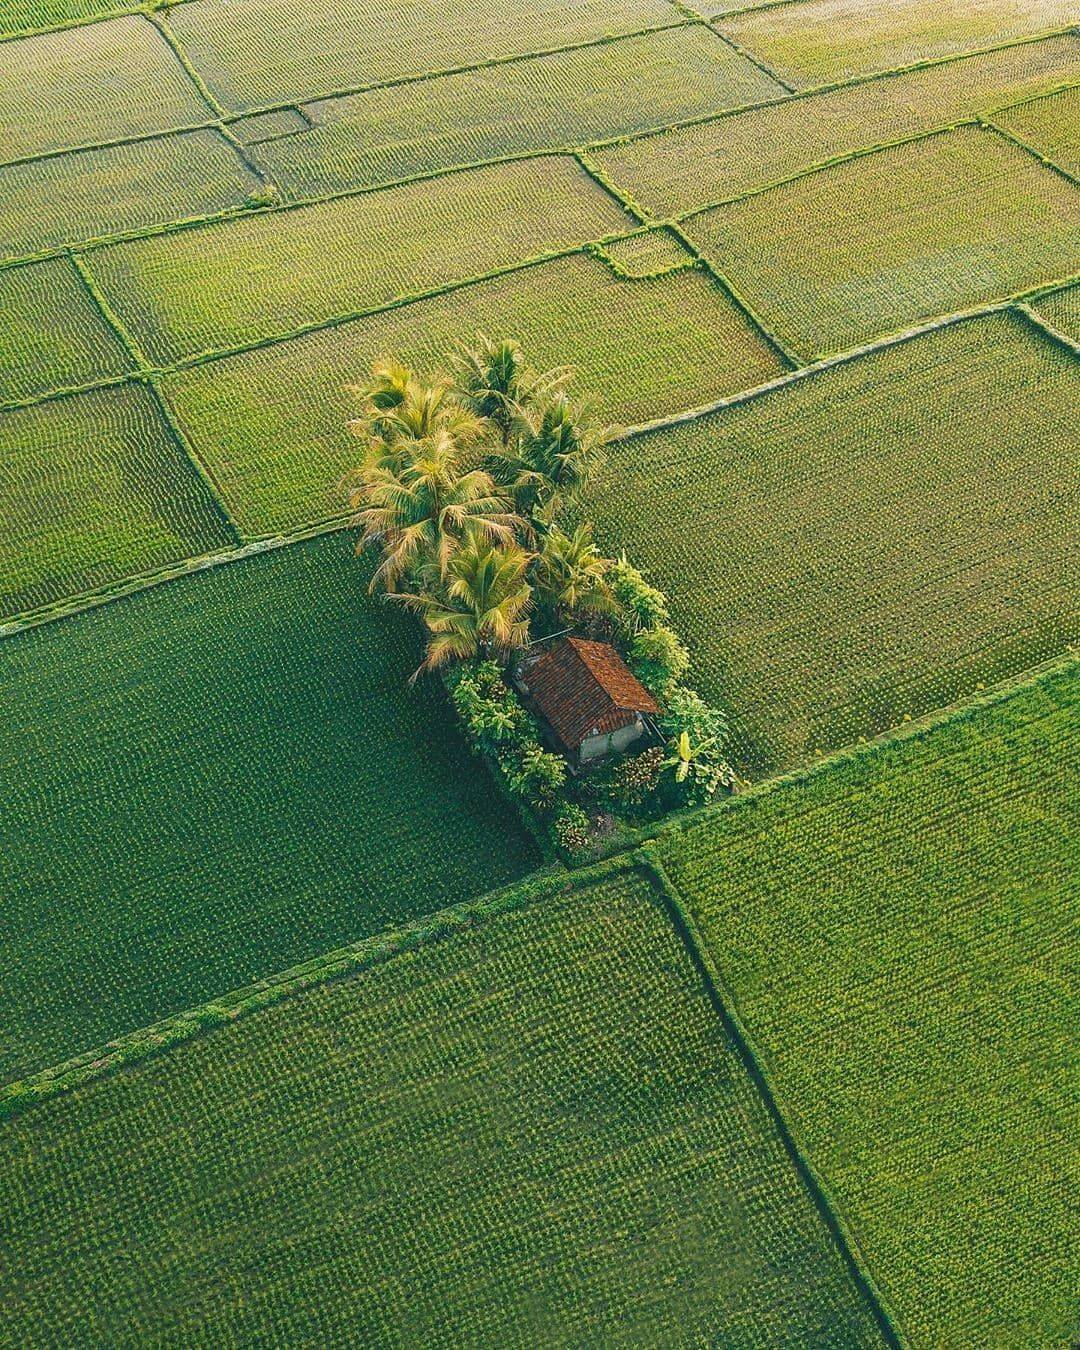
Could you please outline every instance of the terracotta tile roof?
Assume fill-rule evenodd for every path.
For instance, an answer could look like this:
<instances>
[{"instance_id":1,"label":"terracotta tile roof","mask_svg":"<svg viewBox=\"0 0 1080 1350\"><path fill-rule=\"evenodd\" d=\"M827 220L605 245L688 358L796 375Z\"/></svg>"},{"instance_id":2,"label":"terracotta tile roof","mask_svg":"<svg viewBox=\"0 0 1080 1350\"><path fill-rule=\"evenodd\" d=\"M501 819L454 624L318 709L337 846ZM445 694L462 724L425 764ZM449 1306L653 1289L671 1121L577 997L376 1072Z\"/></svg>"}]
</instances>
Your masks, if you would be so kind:
<instances>
[{"instance_id":1,"label":"terracotta tile roof","mask_svg":"<svg viewBox=\"0 0 1080 1350\"><path fill-rule=\"evenodd\" d=\"M660 709L653 697L633 675L620 655L611 644L570 636L553 644L528 669L524 677L533 700L564 746L575 753L588 736L612 732L632 722L638 712L658 713Z\"/></svg>"}]
</instances>

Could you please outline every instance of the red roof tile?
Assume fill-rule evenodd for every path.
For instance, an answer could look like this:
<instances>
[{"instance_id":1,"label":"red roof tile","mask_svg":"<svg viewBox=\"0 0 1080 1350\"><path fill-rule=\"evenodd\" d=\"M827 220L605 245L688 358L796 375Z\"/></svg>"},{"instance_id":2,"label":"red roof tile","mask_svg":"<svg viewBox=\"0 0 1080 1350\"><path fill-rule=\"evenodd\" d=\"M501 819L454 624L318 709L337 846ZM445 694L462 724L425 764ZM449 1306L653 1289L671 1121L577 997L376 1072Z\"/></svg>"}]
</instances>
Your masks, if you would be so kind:
<instances>
[{"instance_id":1,"label":"red roof tile","mask_svg":"<svg viewBox=\"0 0 1080 1350\"><path fill-rule=\"evenodd\" d=\"M639 712L657 713L661 710L653 697L633 675L620 655L610 644L570 636L559 641L543 652L524 674L530 695L564 746L575 753L586 738L594 734L606 734L631 723Z\"/></svg>"}]
</instances>

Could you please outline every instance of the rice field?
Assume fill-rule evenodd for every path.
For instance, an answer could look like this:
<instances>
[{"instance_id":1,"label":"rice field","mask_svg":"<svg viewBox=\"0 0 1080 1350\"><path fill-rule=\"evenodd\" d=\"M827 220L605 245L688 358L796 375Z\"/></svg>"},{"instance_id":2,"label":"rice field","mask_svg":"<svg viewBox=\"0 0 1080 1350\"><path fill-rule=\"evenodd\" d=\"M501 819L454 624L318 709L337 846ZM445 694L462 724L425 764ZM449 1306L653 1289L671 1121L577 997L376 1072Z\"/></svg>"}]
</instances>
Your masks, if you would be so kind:
<instances>
[{"instance_id":1,"label":"rice field","mask_svg":"<svg viewBox=\"0 0 1080 1350\"><path fill-rule=\"evenodd\" d=\"M153 394L139 385L95 391L0 413L0 460L3 464L4 529L0 534L0 617L58 601L235 543L235 535L196 469L170 431Z\"/></svg>"},{"instance_id":2,"label":"rice field","mask_svg":"<svg viewBox=\"0 0 1080 1350\"><path fill-rule=\"evenodd\" d=\"M5 845L0 862L0 892L8 898L0 949L4 996L0 1016L0 1081L45 1065L287 966L514 879L537 863L536 853L485 775L473 770L432 685L410 690L404 682L420 659L417 634L406 616L368 598L348 540L335 536L233 563L0 642L0 700L4 708L0 777L5 786Z\"/></svg>"},{"instance_id":3,"label":"rice field","mask_svg":"<svg viewBox=\"0 0 1080 1350\"><path fill-rule=\"evenodd\" d=\"M1028 100L995 116L995 122L1058 167L1075 177L1080 173L1080 84L1044 97Z\"/></svg>"},{"instance_id":4,"label":"rice field","mask_svg":"<svg viewBox=\"0 0 1080 1350\"><path fill-rule=\"evenodd\" d=\"M701 691L733 712L738 762L755 777L783 770L957 700L1058 653L1080 636L1076 459L1064 453L1079 415L1073 356L1019 318L1000 314L946 327L833 367L704 418L659 430L619 446L587 505L606 545L626 548L670 596L675 623L688 641Z\"/></svg>"},{"instance_id":5,"label":"rice field","mask_svg":"<svg viewBox=\"0 0 1080 1350\"><path fill-rule=\"evenodd\" d=\"M692 914L791 1128L848 1223L863 1259L910 1345L1063 1345L1075 1335L1075 978L1076 850L1080 680L1075 662L915 737L883 746L719 810L665 841L661 850L670 875Z\"/></svg>"},{"instance_id":6,"label":"rice field","mask_svg":"<svg viewBox=\"0 0 1080 1350\"><path fill-rule=\"evenodd\" d=\"M1080 38L1066 0L536 0L385 7L361 0L65 0L9 0L0 10L0 846L0 1283L5 1343L866 1346L1058 1345L1070 1341L1066 969L1077 671L1059 661L1080 639L1076 361L1080 355ZM344 525L340 477L359 460L351 386L388 356L428 373L477 334L518 339L536 366L570 365L601 418L622 428L582 505L606 554L625 554L668 594L695 688L729 715L740 793L639 848L648 828L593 821L608 862L576 875L544 852L457 735L437 681L406 684L421 656L416 621L370 597Z\"/></svg>"},{"instance_id":7,"label":"rice field","mask_svg":"<svg viewBox=\"0 0 1080 1350\"><path fill-rule=\"evenodd\" d=\"M480 333L514 333L542 367L570 362L577 368L579 386L594 393L604 414L625 425L767 380L783 369L780 359L709 277L699 269L646 279L621 279L605 261L579 253L340 326L177 372L163 381L163 388L189 438L213 474L233 520L248 536L279 532L342 513L341 476L357 462L359 445L344 425L356 409L346 387L360 379L376 359L395 354L430 372L438 369L447 352ZM662 266L681 266L694 260L668 235ZM656 256L644 259L648 270L656 268Z\"/></svg>"},{"instance_id":8,"label":"rice field","mask_svg":"<svg viewBox=\"0 0 1080 1350\"><path fill-rule=\"evenodd\" d=\"M808 360L840 351L945 313L996 300L1075 272L1080 222L1075 188L1015 145L984 129L964 128L863 156L691 218L684 229L704 254L737 279L741 292L787 346Z\"/></svg>"},{"instance_id":9,"label":"rice field","mask_svg":"<svg viewBox=\"0 0 1080 1350\"><path fill-rule=\"evenodd\" d=\"M437 170L448 163L466 163L628 134L696 115L704 100L721 107L750 103L782 93L781 86L703 27L680 27L589 47L313 104L304 109L315 125L261 146L254 156L287 195L312 195L383 182Z\"/></svg>"},{"instance_id":10,"label":"rice field","mask_svg":"<svg viewBox=\"0 0 1080 1350\"><path fill-rule=\"evenodd\" d=\"M200 0L194 5L180 5L170 11L170 25L216 98L229 109L238 110L281 101L305 101L339 91L531 53L684 22L678 10L663 0L585 0L570 7L555 0L530 0L508 12L484 0L462 0L452 9L427 2L404 31L400 15L370 0L329 0L320 6L318 26L310 24L308 12L287 0Z\"/></svg>"},{"instance_id":11,"label":"rice field","mask_svg":"<svg viewBox=\"0 0 1080 1350\"><path fill-rule=\"evenodd\" d=\"M157 29L144 16L128 16L63 32L22 39L4 45L0 101L0 124L4 129L0 160L4 161L207 121L207 110Z\"/></svg>"},{"instance_id":12,"label":"rice field","mask_svg":"<svg viewBox=\"0 0 1080 1350\"><path fill-rule=\"evenodd\" d=\"M627 870L563 896L550 887L522 907L496 906L430 939L144 1063L32 1108L0 1131L0 1234L9 1257L0 1280L8 1335L74 1343L161 1337L175 1343L550 1344L597 1342L880 1345L880 1336L666 913L642 876Z\"/></svg>"},{"instance_id":13,"label":"rice field","mask_svg":"<svg viewBox=\"0 0 1080 1350\"><path fill-rule=\"evenodd\" d=\"M1071 33L917 69L885 78L777 102L592 152L594 161L658 219L727 199L843 155L952 124L1052 89L1066 80L1080 80L1080 37ZM994 120L1008 127L1009 115L998 112Z\"/></svg>"},{"instance_id":14,"label":"rice field","mask_svg":"<svg viewBox=\"0 0 1080 1350\"><path fill-rule=\"evenodd\" d=\"M723 18L721 29L799 87L813 86L1030 37L1072 24L1077 16L1069 0L984 0L974 5L970 0L809 0Z\"/></svg>"},{"instance_id":15,"label":"rice field","mask_svg":"<svg viewBox=\"0 0 1080 1350\"><path fill-rule=\"evenodd\" d=\"M94 251L87 263L106 297L153 362L164 365L187 355L259 341L336 315L357 312L549 253L571 249L582 241L628 230L634 222L572 159L542 158L495 166L281 212L262 213L179 233L161 234Z\"/></svg>"},{"instance_id":16,"label":"rice field","mask_svg":"<svg viewBox=\"0 0 1080 1350\"><path fill-rule=\"evenodd\" d=\"M32 397L60 388L81 386L97 380L123 375L130 370L133 362L116 335L93 302L77 272L65 258L0 272L0 405Z\"/></svg>"}]
</instances>

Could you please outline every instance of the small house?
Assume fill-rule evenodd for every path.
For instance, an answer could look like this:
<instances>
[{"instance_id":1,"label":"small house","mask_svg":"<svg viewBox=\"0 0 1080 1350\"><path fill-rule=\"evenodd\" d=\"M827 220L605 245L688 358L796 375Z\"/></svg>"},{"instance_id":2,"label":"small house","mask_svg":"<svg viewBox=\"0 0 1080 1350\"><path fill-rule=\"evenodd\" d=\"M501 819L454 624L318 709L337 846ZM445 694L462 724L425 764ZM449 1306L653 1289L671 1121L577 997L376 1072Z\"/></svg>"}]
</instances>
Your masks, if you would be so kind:
<instances>
[{"instance_id":1,"label":"small house","mask_svg":"<svg viewBox=\"0 0 1080 1350\"><path fill-rule=\"evenodd\" d=\"M609 643L568 636L527 657L518 671L517 685L545 723L558 749L573 764L582 766L626 749L647 731L646 718L661 711L650 692L636 679L617 650Z\"/></svg>"}]
</instances>

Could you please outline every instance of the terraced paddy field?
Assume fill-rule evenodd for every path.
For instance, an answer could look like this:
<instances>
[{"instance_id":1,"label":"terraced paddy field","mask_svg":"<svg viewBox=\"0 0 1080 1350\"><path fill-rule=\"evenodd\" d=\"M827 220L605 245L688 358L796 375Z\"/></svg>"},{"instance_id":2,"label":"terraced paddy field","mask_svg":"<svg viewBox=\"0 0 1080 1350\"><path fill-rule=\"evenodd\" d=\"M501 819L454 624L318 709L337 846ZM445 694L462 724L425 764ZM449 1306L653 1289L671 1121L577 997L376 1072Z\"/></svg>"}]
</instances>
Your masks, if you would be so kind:
<instances>
[{"instance_id":1,"label":"terraced paddy field","mask_svg":"<svg viewBox=\"0 0 1080 1350\"><path fill-rule=\"evenodd\" d=\"M0 863L0 891L6 898L2 951L4 1011L0 1016L0 1078L11 1078L348 941L512 880L536 864L538 857L485 775L472 769L432 687L409 690L404 682L418 661L418 639L407 617L369 600L348 542L337 536L235 563L0 643L0 699L4 708L0 777L5 785L5 845Z\"/></svg>"},{"instance_id":2,"label":"terraced paddy field","mask_svg":"<svg viewBox=\"0 0 1080 1350\"><path fill-rule=\"evenodd\" d=\"M552 889L490 905L430 934L356 954L354 972L125 1071L29 1109L0 1130L0 1232L11 1258L0 1279L10 1334L71 1342L157 1335L185 1342L339 1339L365 1344L612 1340L682 1341L879 1345L880 1333L654 890L630 869L566 895Z\"/></svg>"},{"instance_id":3,"label":"terraced paddy field","mask_svg":"<svg viewBox=\"0 0 1080 1350\"><path fill-rule=\"evenodd\" d=\"M378 5L294 0L13 0L0 7L0 521L0 1251L5 1343L384 1344L1058 1345L1069 1342L1067 1192L1077 1173L1066 1108L1066 904L1075 885L1074 668L983 700L1078 642L1079 50L1075 12L1058 0L793 0L687 5L668 0ZM665 590L693 663L687 679L731 716L731 755L745 779L765 779L949 707L954 718L749 792L639 853L617 829L601 846L625 854L583 875L545 858L456 733L434 681L407 687L421 647L413 620L371 600L345 534L341 480L363 451L345 427L372 361L399 357L427 374L478 333L518 338L538 367L566 364L618 434L584 504L606 552L625 553Z\"/></svg>"},{"instance_id":4,"label":"terraced paddy field","mask_svg":"<svg viewBox=\"0 0 1080 1350\"><path fill-rule=\"evenodd\" d=\"M854 1242L909 1344L1058 1345L1073 1339L1075 1242L1070 1210L1075 1186L1075 998L1080 669L1074 661L934 727L739 801L664 839L659 853L715 964L727 998L759 1056L785 1118L850 1229Z\"/></svg>"}]
</instances>

